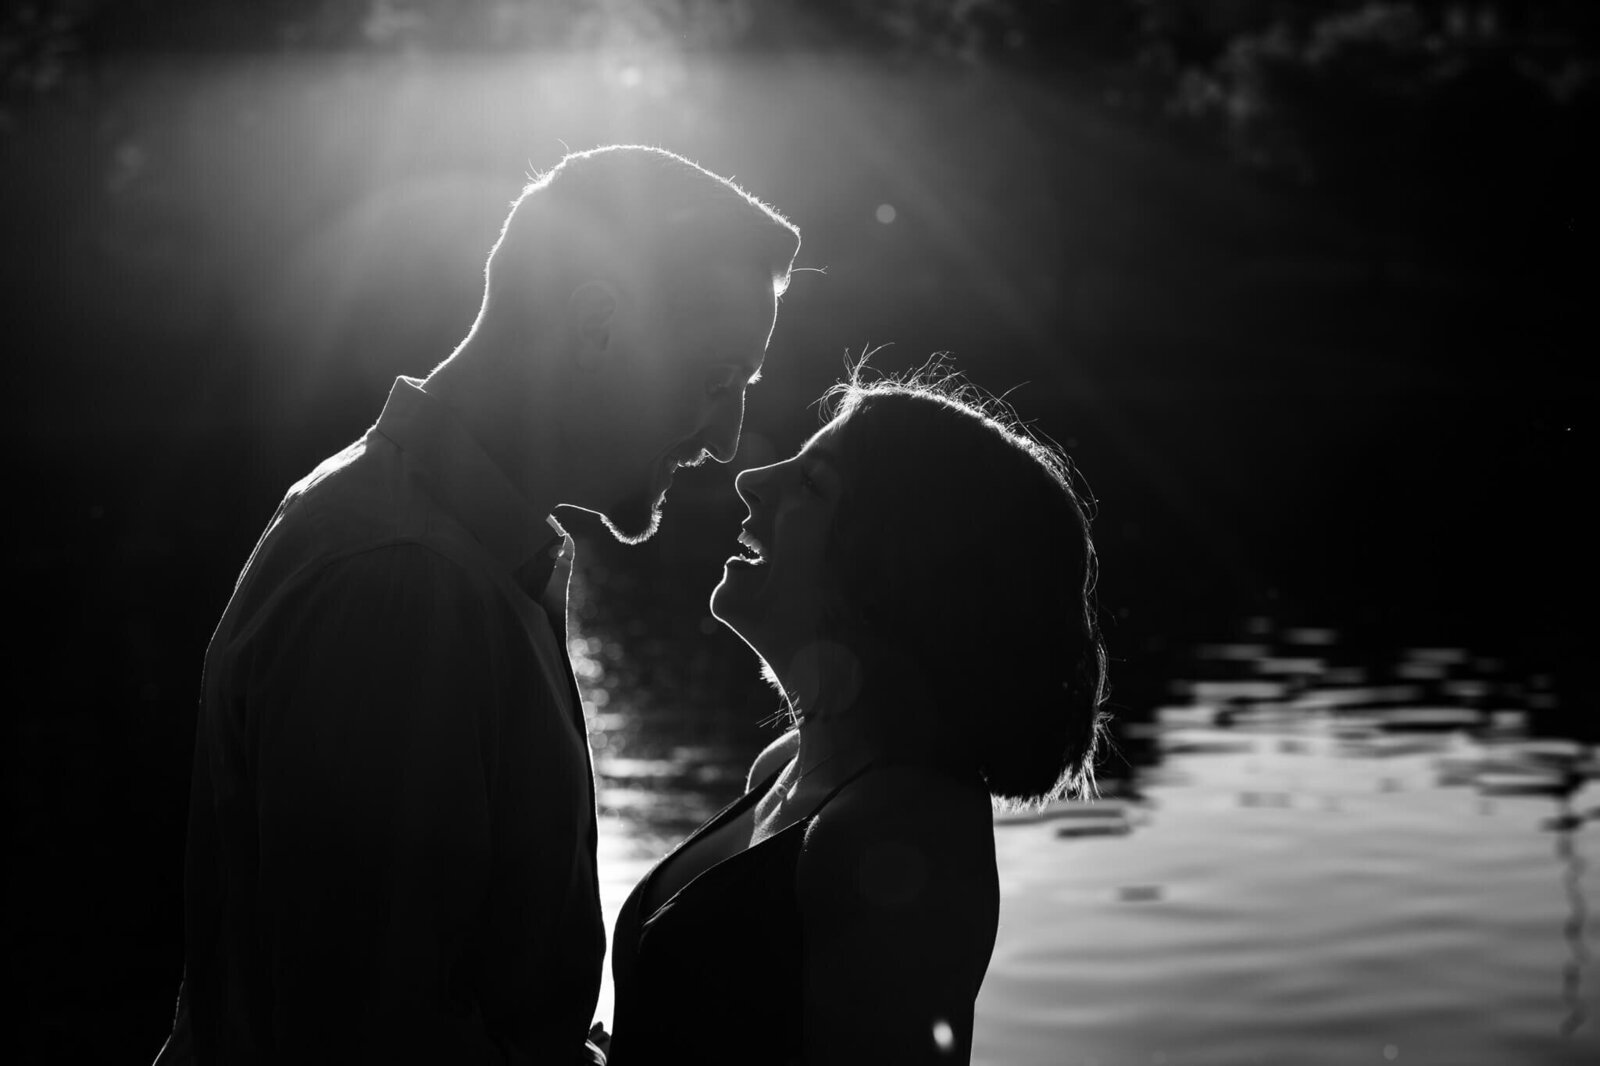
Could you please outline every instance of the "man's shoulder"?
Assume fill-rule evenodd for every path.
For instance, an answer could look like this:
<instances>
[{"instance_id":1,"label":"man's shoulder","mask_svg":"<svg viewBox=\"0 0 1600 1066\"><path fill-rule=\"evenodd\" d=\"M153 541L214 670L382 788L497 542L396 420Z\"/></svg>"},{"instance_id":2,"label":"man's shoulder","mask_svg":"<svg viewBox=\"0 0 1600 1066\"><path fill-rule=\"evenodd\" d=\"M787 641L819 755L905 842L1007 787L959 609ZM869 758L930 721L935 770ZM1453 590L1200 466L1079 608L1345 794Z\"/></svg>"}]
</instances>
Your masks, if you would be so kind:
<instances>
[{"instance_id":1,"label":"man's shoulder","mask_svg":"<svg viewBox=\"0 0 1600 1066\"><path fill-rule=\"evenodd\" d=\"M342 557L377 545L414 541L450 555L451 523L445 522L430 498L410 478L398 449L381 434L370 433L326 459L288 490L265 534L261 546L309 562Z\"/></svg>"},{"instance_id":2,"label":"man's shoulder","mask_svg":"<svg viewBox=\"0 0 1600 1066\"><path fill-rule=\"evenodd\" d=\"M366 434L324 459L290 488L286 496L292 498L305 495L336 476L351 470L364 460L368 460L372 450L371 434Z\"/></svg>"},{"instance_id":3,"label":"man's shoulder","mask_svg":"<svg viewBox=\"0 0 1600 1066\"><path fill-rule=\"evenodd\" d=\"M380 565L393 576L393 563L410 559L424 565L432 559L465 583L481 584L473 554L449 535L451 527L430 510L428 501L407 479L400 463L382 438L371 433L320 463L286 493L240 576L234 598L235 622L253 616L287 593L335 578L354 579Z\"/></svg>"},{"instance_id":4,"label":"man's shoulder","mask_svg":"<svg viewBox=\"0 0 1600 1066\"><path fill-rule=\"evenodd\" d=\"M287 490L273 526L282 526L285 532L299 530L324 537L335 542L357 542L399 532L406 526L415 507L404 487L398 463L381 438L369 433L326 459Z\"/></svg>"}]
</instances>

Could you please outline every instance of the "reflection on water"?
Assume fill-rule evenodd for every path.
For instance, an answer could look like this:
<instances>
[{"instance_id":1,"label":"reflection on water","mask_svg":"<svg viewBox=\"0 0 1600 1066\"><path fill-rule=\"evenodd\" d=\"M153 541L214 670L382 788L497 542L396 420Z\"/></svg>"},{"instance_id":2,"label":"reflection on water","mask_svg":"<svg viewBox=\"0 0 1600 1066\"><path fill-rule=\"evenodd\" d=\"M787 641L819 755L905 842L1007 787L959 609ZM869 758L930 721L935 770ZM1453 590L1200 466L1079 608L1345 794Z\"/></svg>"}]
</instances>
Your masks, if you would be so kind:
<instances>
[{"instance_id":1,"label":"reflection on water","mask_svg":"<svg viewBox=\"0 0 1600 1066\"><path fill-rule=\"evenodd\" d=\"M654 862L743 790L745 772L757 749L747 738L740 745L706 723L717 716L704 708L682 708L654 698L622 662L623 650L618 644L595 636L574 636L568 647L582 690L596 769L601 904L608 936L608 955L597 1016L609 1024L614 1000L610 976L609 937L625 898Z\"/></svg>"},{"instance_id":2,"label":"reflection on water","mask_svg":"<svg viewBox=\"0 0 1600 1066\"><path fill-rule=\"evenodd\" d=\"M751 756L729 748L677 745L659 741L659 737L687 724L679 715L676 722L651 715L649 730L639 730L637 721L627 721L626 711L590 715L591 736L606 739L606 748L596 751L600 893L608 940L608 956L597 1016L609 1022L613 1005L609 951L610 933L626 897L652 864L743 789L743 772Z\"/></svg>"},{"instance_id":3,"label":"reflection on water","mask_svg":"<svg viewBox=\"0 0 1600 1066\"><path fill-rule=\"evenodd\" d=\"M1587 780L1567 794L1552 794L1568 773L1525 751L1514 735L1475 739L1463 733L1415 734L1374 724L1362 735L1343 730L1331 712L1253 716L1248 725L1207 723L1183 707L1155 723L1168 753L1135 801L1103 800L1105 832L1063 834L1051 816L997 826L1003 893L1001 935L980 1003L976 1061L995 1063L1331 1063L1377 1061L1386 1047L1406 1062L1517 1063L1597 1061L1600 1039L1586 1020L1582 824L1592 825L1600 792ZM1531 786L1515 793L1461 778L1468 764L1491 776L1515 765ZM1552 830L1551 816L1581 812Z\"/></svg>"},{"instance_id":4,"label":"reflection on water","mask_svg":"<svg viewBox=\"0 0 1600 1066\"><path fill-rule=\"evenodd\" d=\"M997 1064L1482 1063L1600 1062L1587 853L1600 826L1600 763L1589 746L1539 733L1551 698L1541 678L1508 679L1503 664L1456 648L1413 648L1384 664L1354 662L1331 630L1305 629L1273 634L1261 627L1250 641L1198 647L1170 705L1123 718L1117 746L1140 764L1106 780L1100 801L996 817L1003 902L997 949L979 1003L974 1062ZM707 743L682 715L631 713L627 694L612 690L590 706L600 784L602 893L608 923L647 866L740 789L751 752ZM591 692L606 685L602 646L573 641ZM609 982L599 1012L610 1017Z\"/></svg>"}]
</instances>

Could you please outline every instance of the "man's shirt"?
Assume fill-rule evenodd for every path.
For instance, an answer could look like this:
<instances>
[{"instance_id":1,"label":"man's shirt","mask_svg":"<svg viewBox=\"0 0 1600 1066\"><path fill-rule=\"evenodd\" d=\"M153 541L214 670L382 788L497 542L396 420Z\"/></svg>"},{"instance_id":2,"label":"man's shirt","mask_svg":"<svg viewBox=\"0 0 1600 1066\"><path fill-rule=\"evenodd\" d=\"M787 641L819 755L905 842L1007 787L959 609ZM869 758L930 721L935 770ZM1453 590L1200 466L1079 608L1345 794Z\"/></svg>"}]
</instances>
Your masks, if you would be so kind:
<instances>
[{"instance_id":1,"label":"man's shirt","mask_svg":"<svg viewBox=\"0 0 1600 1066\"><path fill-rule=\"evenodd\" d=\"M583 717L564 646L565 574L553 548L570 547L552 520L518 492L444 405L402 377L373 429L290 490L248 562L207 651L196 746L186 872L186 992L198 1061L572 1062L581 1050L597 999L605 943L597 889L593 776Z\"/></svg>"}]
</instances>

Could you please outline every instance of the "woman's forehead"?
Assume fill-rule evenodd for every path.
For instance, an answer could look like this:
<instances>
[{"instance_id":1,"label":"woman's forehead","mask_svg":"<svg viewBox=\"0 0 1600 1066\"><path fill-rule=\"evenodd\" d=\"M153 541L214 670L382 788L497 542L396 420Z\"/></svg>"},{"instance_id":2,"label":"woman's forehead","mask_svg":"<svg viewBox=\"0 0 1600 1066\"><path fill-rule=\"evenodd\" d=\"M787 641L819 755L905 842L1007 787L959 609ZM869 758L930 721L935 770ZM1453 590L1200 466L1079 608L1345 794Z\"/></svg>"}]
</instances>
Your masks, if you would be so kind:
<instances>
[{"instance_id":1,"label":"woman's forehead","mask_svg":"<svg viewBox=\"0 0 1600 1066\"><path fill-rule=\"evenodd\" d=\"M831 453L837 448L839 435L843 425L849 416L838 416L815 432L801 448L801 454L827 460L834 458Z\"/></svg>"}]
</instances>

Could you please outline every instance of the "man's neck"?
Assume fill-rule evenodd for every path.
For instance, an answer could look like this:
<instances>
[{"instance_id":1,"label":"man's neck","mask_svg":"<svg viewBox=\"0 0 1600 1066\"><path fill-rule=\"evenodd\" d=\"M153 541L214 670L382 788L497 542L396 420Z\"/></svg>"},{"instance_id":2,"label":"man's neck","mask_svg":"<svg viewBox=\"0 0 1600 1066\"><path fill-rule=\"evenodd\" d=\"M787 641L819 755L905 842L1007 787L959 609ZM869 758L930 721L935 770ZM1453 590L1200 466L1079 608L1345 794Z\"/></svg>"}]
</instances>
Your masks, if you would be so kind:
<instances>
[{"instance_id":1,"label":"man's neck","mask_svg":"<svg viewBox=\"0 0 1600 1066\"><path fill-rule=\"evenodd\" d=\"M422 382L423 391L446 405L518 491L544 513L549 514L566 493L560 415L544 390L533 387L527 379L505 382L492 372L498 361L480 357L485 353L467 350L472 338Z\"/></svg>"}]
</instances>

